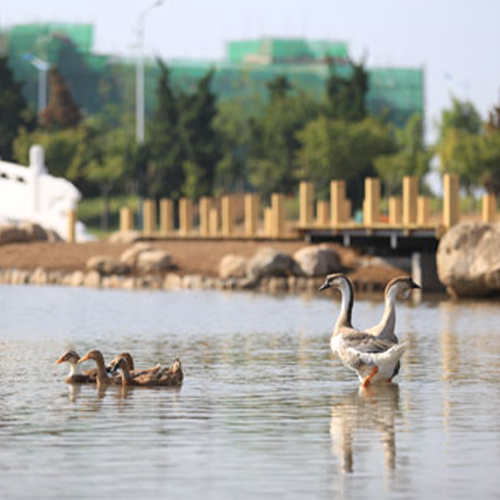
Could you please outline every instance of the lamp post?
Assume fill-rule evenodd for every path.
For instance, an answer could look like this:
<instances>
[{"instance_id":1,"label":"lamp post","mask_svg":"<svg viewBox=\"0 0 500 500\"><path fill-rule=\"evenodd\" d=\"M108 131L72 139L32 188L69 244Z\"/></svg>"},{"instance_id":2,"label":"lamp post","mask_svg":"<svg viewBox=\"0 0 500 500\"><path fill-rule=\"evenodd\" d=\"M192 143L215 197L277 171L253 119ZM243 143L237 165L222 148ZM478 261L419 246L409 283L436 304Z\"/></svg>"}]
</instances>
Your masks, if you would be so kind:
<instances>
[{"instance_id":1,"label":"lamp post","mask_svg":"<svg viewBox=\"0 0 500 500\"><path fill-rule=\"evenodd\" d=\"M136 72L136 139L138 144L144 143L145 137L145 114L144 91L144 32L146 15L153 9L162 5L164 0L157 0L147 9L140 13L138 20L137 30L138 38L138 44L139 54L137 59Z\"/></svg>"},{"instance_id":2,"label":"lamp post","mask_svg":"<svg viewBox=\"0 0 500 500\"><path fill-rule=\"evenodd\" d=\"M38 95L38 112L39 114L46 108L47 104L47 73L50 67L48 63L35 56L31 54L25 54L23 57L31 63L39 72Z\"/></svg>"}]
</instances>

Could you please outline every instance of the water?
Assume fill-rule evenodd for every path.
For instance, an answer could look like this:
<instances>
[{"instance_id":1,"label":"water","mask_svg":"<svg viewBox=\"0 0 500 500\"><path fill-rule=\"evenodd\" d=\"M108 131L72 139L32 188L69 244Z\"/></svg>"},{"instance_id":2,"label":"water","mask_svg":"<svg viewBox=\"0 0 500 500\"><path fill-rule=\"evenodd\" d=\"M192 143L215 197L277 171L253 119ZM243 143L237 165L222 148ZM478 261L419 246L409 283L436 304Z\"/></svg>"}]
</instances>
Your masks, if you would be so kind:
<instances>
[{"instance_id":1,"label":"water","mask_svg":"<svg viewBox=\"0 0 500 500\"><path fill-rule=\"evenodd\" d=\"M330 299L278 298L254 294L184 291L167 293L0 286L0 498L149 498L158 494L175 498L251 499L278 496L282 498L498 498L500 461L500 326L497 302L428 302L399 304L397 331L409 342L398 384L374 389L366 395L358 393L358 380L329 353L329 335L339 306ZM122 349L132 351L139 366L171 362L176 355L181 357L186 377L182 389L110 388L101 393L93 386L68 386L65 382L66 368L53 363L69 347L82 354L97 346L108 360ZM357 300L353 314L359 327L376 324L382 314L382 303Z\"/></svg>"}]
</instances>

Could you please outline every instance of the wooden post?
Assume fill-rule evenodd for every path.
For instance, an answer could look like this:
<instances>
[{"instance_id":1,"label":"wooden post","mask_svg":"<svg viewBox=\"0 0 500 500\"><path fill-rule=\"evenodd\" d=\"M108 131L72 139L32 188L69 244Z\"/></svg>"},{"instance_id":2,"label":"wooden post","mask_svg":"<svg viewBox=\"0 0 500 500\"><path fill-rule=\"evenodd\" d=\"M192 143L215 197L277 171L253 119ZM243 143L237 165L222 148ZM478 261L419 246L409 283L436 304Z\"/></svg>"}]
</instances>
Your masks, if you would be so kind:
<instances>
[{"instance_id":1,"label":"wooden post","mask_svg":"<svg viewBox=\"0 0 500 500\"><path fill-rule=\"evenodd\" d=\"M415 177L405 176L403 179L403 225L408 226L417 223L417 208L418 186L417 180Z\"/></svg>"},{"instance_id":2,"label":"wooden post","mask_svg":"<svg viewBox=\"0 0 500 500\"><path fill-rule=\"evenodd\" d=\"M225 237L229 237L233 232L234 215L233 202L232 197L228 195L222 197L221 203L222 221L222 235Z\"/></svg>"},{"instance_id":3,"label":"wooden post","mask_svg":"<svg viewBox=\"0 0 500 500\"><path fill-rule=\"evenodd\" d=\"M331 181L330 186L331 191L330 194L330 205L331 215L330 220L332 227L338 227L340 223L344 221L344 208L343 206L345 198L345 181L338 180L334 181Z\"/></svg>"},{"instance_id":4,"label":"wooden post","mask_svg":"<svg viewBox=\"0 0 500 500\"><path fill-rule=\"evenodd\" d=\"M401 197L397 196L393 196L389 198L389 224L392 226L396 226L401 225L402 221L402 204Z\"/></svg>"},{"instance_id":5,"label":"wooden post","mask_svg":"<svg viewBox=\"0 0 500 500\"><path fill-rule=\"evenodd\" d=\"M443 223L446 228L449 228L459 222L460 215L459 214L459 177L455 174L445 174L443 181Z\"/></svg>"},{"instance_id":6,"label":"wooden post","mask_svg":"<svg viewBox=\"0 0 500 500\"><path fill-rule=\"evenodd\" d=\"M247 237L252 237L256 235L258 230L259 210L259 194L245 194L245 233Z\"/></svg>"},{"instance_id":7,"label":"wooden post","mask_svg":"<svg viewBox=\"0 0 500 500\"><path fill-rule=\"evenodd\" d=\"M156 206L155 201L150 199L151 200L144 200L143 205L143 231L145 235L152 235L156 229Z\"/></svg>"},{"instance_id":8,"label":"wooden post","mask_svg":"<svg viewBox=\"0 0 500 500\"><path fill-rule=\"evenodd\" d=\"M363 221L365 226L371 226L379 222L380 202L380 180L377 178L365 178L365 192L364 215Z\"/></svg>"},{"instance_id":9,"label":"wooden post","mask_svg":"<svg viewBox=\"0 0 500 500\"><path fill-rule=\"evenodd\" d=\"M180 232L181 236L188 236L192 229L192 219L193 221L192 212L192 201L187 198L180 198L179 203L179 218Z\"/></svg>"},{"instance_id":10,"label":"wooden post","mask_svg":"<svg viewBox=\"0 0 500 500\"><path fill-rule=\"evenodd\" d=\"M419 196L417 204L417 226L425 226L429 224L430 212L430 201L428 197L423 196Z\"/></svg>"},{"instance_id":11,"label":"wooden post","mask_svg":"<svg viewBox=\"0 0 500 500\"><path fill-rule=\"evenodd\" d=\"M120 231L123 232L134 230L133 212L131 208L127 207L121 207L120 210Z\"/></svg>"},{"instance_id":12,"label":"wooden post","mask_svg":"<svg viewBox=\"0 0 500 500\"><path fill-rule=\"evenodd\" d=\"M311 182L301 181L299 189L299 199L300 211L299 226L306 226L312 224L314 216L314 207L313 203L314 197L314 187Z\"/></svg>"},{"instance_id":13,"label":"wooden post","mask_svg":"<svg viewBox=\"0 0 500 500\"><path fill-rule=\"evenodd\" d=\"M264 210L264 232L266 236L271 237L273 236L273 215L272 208L267 206Z\"/></svg>"},{"instance_id":14,"label":"wooden post","mask_svg":"<svg viewBox=\"0 0 500 500\"><path fill-rule=\"evenodd\" d=\"M284 231L285 220L284 203L284 194L274 193L271 198L272 218L273 236L277 238L283 235Z\"/></svg>"},{"instance_id":15,"label":"wooden post","mask_svg":"<svg viewBox=\"0 0 500 500\"><path fill-rule=\"evenodd\" d=\"M173 233L174 229L174 209L173 200L165 198L160 200L160 230L162 235L167 235Z\"/></svg>"},{"instance_id":16,"label":"wooden post","mask_svg":"<svg viewBox=\"0 0 500 500\"><path fill-rule=\"evenodd\" d=\"M485 223L490 223L495 221L496 203L496 198L494 194L488 193L483 195L482 200L482 221Z\"/></svg>"},{"instance_id":17,"label":"wooden post","mask_svg":"<svg viewBox=\"0 0 500 500\"><path fill-rule=\"evenodd\" d=\"M329 202L325 200L319 200L317 203L317 215L316 222L318 226L329 226L330 224L329 215L330 217L330 209Z\"/></svg>"},{"instance_id":18,"label":"wooden post","mask_svg":"<svg viewBox=\"0 0 500 500\"><path fill-rule=\"evenodd\" d=\"M68 224L67 229L68 229L67 236L67 242L75 242L76 240L76 236L75 238L76 233L75 228L77 220L77 212L75 209L71 209L68 211L68 215L67 220Z\"/></svg>"},{"instance_id":19,"label":"wooden post","mask_svg":"<svg viewBox=\"0 0 500 500\"><path fill-rule=\"evenodd\" d=\"M215 237L219 236L219 212L217 208L217 207L212 206L209 211L209 234L211 237Z\"/></svg>"},{"instance_id":20,"label":"wooden post","mask_svg":"<svg viewBox=\"0 0 500 500\"><path fill-rule=\"evenodd\" d=\"M199 207L199 232L200 236L205 237L209 236L209 224L210 212L212 201L210 197L204 196L200 198Z\"/></svg>"}]
</instances>

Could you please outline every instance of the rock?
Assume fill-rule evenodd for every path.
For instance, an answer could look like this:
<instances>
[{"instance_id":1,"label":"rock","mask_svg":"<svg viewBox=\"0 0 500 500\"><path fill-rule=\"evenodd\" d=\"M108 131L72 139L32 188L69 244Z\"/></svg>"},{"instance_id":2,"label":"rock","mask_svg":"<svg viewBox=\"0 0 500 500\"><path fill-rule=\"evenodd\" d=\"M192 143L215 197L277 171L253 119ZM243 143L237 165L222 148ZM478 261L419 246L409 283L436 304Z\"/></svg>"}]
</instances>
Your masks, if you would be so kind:
<instances>
[{"instance_id":1,"label":"rock","mask_svg":"<svg viewBox=\"0 0 500 500\"><path fill-rule=\"evenodd\" d=\"M85 274L83 281L83 285L87 287L98 288L101 286L101 277L100 275L97 271L93 270Z\"/></svg>"},{"instance_id":2,"label":"rock","mask_svg":"<svg viewBox=\"0 0 500 500\"><path fill-rule=\"evenodd\" d=\"M230 277L237 278L243 278L246 276L247 264L247 259L241 256L233 254L229 254L224 256L220 262L219 267L219 277L222 279L226 279Z\"/></svg>"},{"instance_id":3,"label":"rock","mask_svg":"<svg viewBox=\"0 0 500 500\"><path fill-rule=\"evenodd\" d=\"M170 254L162 250L156 250L152 249L139 252L138 257L137 256L136 266L139 271L143 273L155 273L167 271L172 268L172 259Z\"/></svg>"},{"instance_id":4,"label":"rock","mask_svg":"<svg viewBox=\"0 0 500 500\"><path fill-rule=\"evenodd\" d=\"M47 241L52 243L54 242L58 242L63 241L62 239L57 232L51 229L46 229L48 230L45 230L47 238Z\"/></svg>"},{"instance_id":5,"label":"rock","mask_svg":"<svg viewBox=\"0 0 500 500\"><path fill-rule=\"evenodd\" d=\"M78 287L83 285L85 276L83 272L78 270L73 272L70 276L69 283L70 286Z\"/></svg>"},{"instance_id":6,"label":"rock","mask_svg":"<svg viewBox=\"0 0 500 500\"><path fill-rule=\"evenodd\" d=\"M145 242L140 242L135 244L131 247L126 250L121 254L120 259L121 262L126 264L131 267L135 267L140 253L147 251L153 250L153 247L149 243Z\"/></svg>"},{"instance_id":7,"label":"rock","mask_svg":"<svg viewBox=\"0 0 500 500\"><path fill-rule=\"evenodd\" d=\"M48 283L48 278L47 274L45 270L39 267L35 269L31 275L30 282L36 285L44 285Z\"/></svg>"},{"instance_id":8,"label":"rock","mask_svg":"<svg viewBox=\"0 0 500 500\"><path fill-rule=\"evenodd\" d=\"M437 267L439 279L446 287L448 292L454 296L483 296L500 292L500 223L491 224L463 222L449 229L442 238L439 244L437 255Z\"/></svg>"},{"instance_id":9,"label":"rock","mask_svg":"<svg viewBox=\"0 0 500 500\"><path fill-rule=\"evenodd\" d=\"M182 278L178 275L174 273L168 273L164 279L163 282L162 288L166 290L178 290L182 288Z\"/></svg>"},{"instance_id":10,"label":"rock","mask_svg":"<svg viewBox=\"0 0 500 500\"><path fill-rule=\"evenodd\" d=\"M298 265L302 274L309 277L318 276L324 276L331 273L341 271L341 266L340 259L336 251L326 245L321 245L317 246L309 246L301 248L294 254L294 258Z\"/></svg>"},{"instance_id":11,"label":"rock","mask_svg":"<svg viewBox=\"0 0 500 500\"><path fill-rule=\"evenodd\" d=\"M301 273L297 265L291 256L287 254L274 249L272 248L266 247L259 250L247 263L247 277L251 280L258 280L264 277L273 276L286 276Z\"/></svg>"},{"instance_id":12,"label":"rock","mask_svg":"<svg viewBox=\"0 0 500 500\"><path fill-rule=\"evenodd\" d=\"M285 292L288 288L288 279L285 277L271 277L269 280L268 285L268 289L269 293L274 294L272 295L277 294Z\"/></svg>"},{"instance_id":13,"label":"rock","mask_svg":"<svg viewBox=\"0 0 500 500\"><path fill-rule=\"evenodd\" d=\"M4 244L25 242L29 242L30 240L28 233L24 230L14 225L2 225L0 228L0 244Z\"/></svg>"},{"instance_id":14,"label":"rock","mask_svg":"<svg viewBox=\"0 0 500 500\"><path fill-rule=\"evenodd\" d=\"M47 233L43 227L38 224L27 221L19 223L18 228L26 232L29 241L44 241L48 240Z\"/></svg>"},{"instance_id":15,"label":"rock","mask_svg":"<svg viewBox=\"0 0 500 500\"><path fill-rule=\"evenodd\" d=\"M97 271L99 274L107 276L112 275L122 275L130 273L130 266L123 262L113 257L109 256L98 256L100 255L91 257L87 260L86 265L87 269Z\"/></svg>"},{"instance_id":16,"label":"rock","mask_svg":"<svg viewBox=\"0 0 500 500\"><path fill-rule=\"evenodd\" d=\"M142 238L142 234L138 231L117 231L109 236L108 241L112 243L130 244L140 240Z\"/></svg>"},{"instance_id":17,"label":"rock","mask_svg":"<svg viewBox=\"0 0 500 500\"><path fill-rule=\"evenodd\" d=\"M202 276L198 275L187 275L182 278L182 288L189 289L201 289L203 280L202 281Z\"/></svg>"}]
</instances>

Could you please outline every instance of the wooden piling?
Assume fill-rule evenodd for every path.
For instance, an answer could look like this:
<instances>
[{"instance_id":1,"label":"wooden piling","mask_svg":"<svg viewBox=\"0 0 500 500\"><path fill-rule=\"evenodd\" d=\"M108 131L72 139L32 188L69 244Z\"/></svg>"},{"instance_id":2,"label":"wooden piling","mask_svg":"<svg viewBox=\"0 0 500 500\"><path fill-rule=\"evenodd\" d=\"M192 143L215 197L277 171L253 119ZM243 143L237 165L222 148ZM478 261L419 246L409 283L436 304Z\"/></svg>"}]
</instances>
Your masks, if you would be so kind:
<instances>
[{"instance_id":1,"label":"wooden piling","mask_svg":"<svg viewBox=\"0 0 500 500\"><path fill-rule=\"evenodd\" d=\"M143 205L143 233L148 236L152 236L156 229L156 204L154 200L148 199L149 200L144 200Z\"/></svg>"},{"instance_id":2,"label":"wooden piling","mask_svg":"<svg viewBox=\"0 0 500 500\"><path fill-rule=\"evenodd\" d=\"M496 195L489 193L485 193L482 198L482 221L485 223L491 223L495 221L496 203Z\"/></svg>"},{"instance_id":3,"label":"wooden piling","mask_svg":"<svg viewBox=\"0 0 500 500\"><path fill-rule=\"evenodd\" d=\"M222 230L222 234L224 237L228 237L232 235L234 228L233 229L234 221L234 210L232 197L228 195L222 197L221 204Z\"/></svg>"},{"instance_id":4,"label":"wooden piling","mask_svg":"<svg viewBox=\"0 0 500 500\"><path fill-rule=\"evenodd\" d=\"M324 200L319 200L317 203L317 214L316 223L318 226L327 227L330 225L330 205L328 201Z\"/></svg>"},{"instance_id":5,"label":"wooden piling","mask_svg":"<svg viewBox=\"0 0 500 500\"><path fill-rule=\"evenodd\" d=\"M277 238L281 237L284 233L285 219L284 195L279 193L274 193L271 198L272 218L272 233L273 237Z\"/></svg>"},{"instance_id":6,"label":"wooden piling","mask_svg":"<svg viewBox=\"0 0 500 500\"><path fill-rule=\"evenodd\" d=\"M266 236L271 237L273 236L273 212L271 207L266 207L264 210L264 232Z\"/></svg>"},{"instance_id":7,"label":"wooden piling","mask_svg":"<svg viewBox=\"0 0 500 500\"><path fill-rule=\"evenodd\" d=\"M184 197L179 200L179 226L181 236L187 236L191 233L192 229L193 218L192 211L192 201L189 199Z\"/></svg>"},{"instance_id":8,"label":"wooden piling","mask_svg":"<svg viewBox=\"0 0 500 500\"><path fill-rule=\"evenodd\" d=\"M219 235L219 212L217 208L218 207L212 206L209 211L209 235L212 237L218 237Z\"/></svg>"},{"instance_id":9,"label":"wooden piling","mask_svg":"<svg viewBox=\"0 0 500 500\"><path fill-rule=\"evenodd\" d=\"M364 225L371 226L379 222L380 202L380 180L377 178L365 178L365 191L364 214Z\"/></svg>"},{"instance_id":10,"label":"wooden piling","mask_svg":"<svg viewBox=\"0 0 500 500\"><path fill-rule=\"evenodd\" d=\"M212 206L212 199L206 196L200 197L199 206L199 233L201 237L205 237L209 236L209 229L210 221L209 223L211 204Z\"/></svg>"},{"instance_id":11,"label":"wooden piling","mask_svg":"<svg viewBox=\"0 0 500 500\"><path fill-rule=\"evenodd\" d=\"M312 182L301 181L299 188L299 201L300 209L299 224L304 227L312 224L314 216L314 186Z\"/></svg>"},{"instance_id":12,"label":"wooden piling","mask_svg":"<svg viewBox=\"0 0 500 500\"><path fill-rule=\"evenodd\" d=\"M458 223L460 218L459 193L459 179L458 175L446 173L448 174L444 174L443 183L443 223L446 228L449 228Z\"/></svg>"},{"instance_id":13,"label":"wooden piling","mask_svg":"<svg viewBox=\"0 0 500 500\"><path fill-rule=\"evenodd\" d=\"M392 226L397 226L402 224L402 204L401 197L395 196L389 197L389 224Z\"/></svg>"},{"instance_id":14,"label":"wooden piling","mask_svg":"<svg viewBox=\"0 0 500 500\"><path fill-rule=\"evenodd\" d=\"M403 179L403 226L409 226L417 223L417 207L418 189L418 185L417 178L409 176L405 176Z\"/></svg>"},{"instance_id":15,"label":"wooden piling","mask_svg":"<svg viewBox=\"0 0 500 500\"><path fill-rule=\"evenodd\" d=\"M423 196L419 196L417 200L417 226L428 226L430 217L430 198Z\"/></svg>"},{"instance_id":16,"label":"wooden piling","mask_svg":"<svg viewBox=\"0 0 500 500\"><path fill-rule=\"evenodd\" d=\"M160 200L160 231L163 236L165 236L173 233L174 229L174 205L172 199L165 198Z\"/></svg>"},{"instance_id":17,"label":"wooden piling","mask_svg":"<svg viewBox=\"0 0 500 500\"><path fill-rule=\"evenodd\" d=\"M248 237L252 237L256 236L258 230L259 212L259 194L245 194L245 235Z\"/></svg>"},{"instance_id":18,"label":"wooden piling","mask_svg":"<svg viewBox=\"0 0 500 500\"><path fill-rule=\"evenodd\" d=\"M330 217L331 227L338 227L341 222L343 222L344 218L345 182L346 181L339 180L335 180L330 182L330 208L331 212Z\"/></svg>"},{"instance_id":19,"label":"wooden piling","mask_svg":"<svg viewBox=\"0 0 500 500\"><path fill-rule=\"evenodd\" d=\"M71 209L68 211L67 218L67 242L71 243L76 241L76 228L77 216L77 212L75 209Z\"/></svg>"},{"instance_id":20,"label":"wooden piling","mask_svg":"<svg viewBox=\"0 0 500 500\"><path fill-rule=\"evenodd\" d=\"M120 231L123 232L131 231L134 229L133 210L128 207L120 207Z\"/></svg>"}]
</instances>

